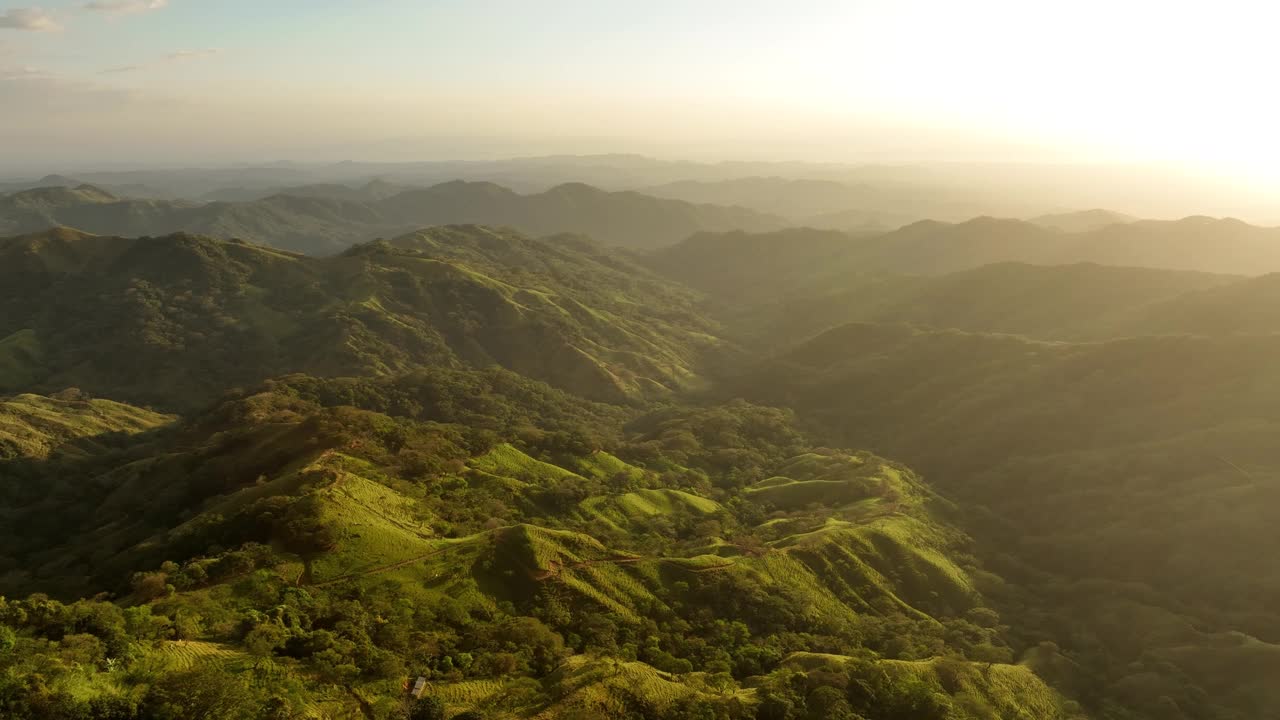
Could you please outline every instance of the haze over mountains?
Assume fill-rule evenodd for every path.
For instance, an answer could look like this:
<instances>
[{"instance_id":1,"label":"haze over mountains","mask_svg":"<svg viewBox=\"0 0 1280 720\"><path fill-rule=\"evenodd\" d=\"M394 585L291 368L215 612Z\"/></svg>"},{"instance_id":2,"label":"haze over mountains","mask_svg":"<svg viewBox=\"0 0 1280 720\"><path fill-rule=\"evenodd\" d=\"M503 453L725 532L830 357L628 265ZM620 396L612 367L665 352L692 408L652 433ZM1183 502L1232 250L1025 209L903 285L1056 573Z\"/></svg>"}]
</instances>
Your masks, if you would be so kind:
<instances>
[{"instance_id":1,"label":"haze over mountains","mask_svg":"<svg viewBox=\"0 0 1280 720\"><path fill-rule=\"evenodd\" d=\"M66 226L98 234L135 236L164 234L181 231L208 234L216 237L251 239L285 249L319 255L335 253L353 244L430 225L477 223L517 227L532 233L578 232L590 234L607 243L639 247L672 242L698 230L769 229L782 226L782 220L741 208L720 207L657 199L633 193L609 193L581 184L565 184L535 195L522 195L493 184L456 181L417 190L372 183L358 189L309 186L251 201L201 203L183 200L145 200L117 197L94 186L36 188L0 197L0 230L11 234L42 230L52 226Z\"/></svg>"},{"instance_id":2,"label":"haze over mountains","mask_svg":"<svg viewBox=\"0 0 1280 720\"><path fill-rule=\"evenodd\" d=\"M1039 3L989 0L317 2L150 0L0 1L0 720L1280 720L1280 325L1280 106L1272 93L1280 9L1252 0Z\"/></svg>"},{"instance_id":3,"label":"haze over mountains","mask_svg":"<svg viewBox=\"0 0 1280 720\"><path fill-rule=\"evenodd\" d=\"M377 179L358 185L327 183L275 188L262 197L248 188L213 193L238 200L145 199L121 197L92 184L55 185L16 191L0 197L0 231L10 234L29 233L60 225L96 234L134 236L188 232L229 239L237 238L313 255L332 255L354 244L440 224L482 224L510 228L535 236L565 232L585 234L607 244L648 251L676 244L697 233L734 231L778 233L771 240L786 246L791 261L803 263L830 244L833 252L824 262L834 274L854 268L912 274L948 272L995 262L1058 264L1078 262L1244 274L1280 271L1280 255L1275 251L1277 231L1229 218L1189 217L1169 221L1141 220L1113 211L1097 209L1030 216L1028 220L961 216L957 223L938 220L983 204L948 204L938 198L917 200L893 187L852 186L829 180L747 178L725 181L685 181L648 188L646 192L605 191L580 183L565 183L537 193L522 194L489 182L452 181L420 188ZM802 225L831 229L852 228L848 244L832 233L811 249L805 232L785 229ZM679 263L680 247L719 242L727 251L738 236L715 240L702 234L659 254ZM72 184L74 179L50 175L45 181Z\"/></svg>"},{"instance_id":4,"label":"haze over mountains","mask_svg":"<svg viewBox=\"0 0 1280 720\"><path fill-rule=\"evenodd\" d=\"M693 162L614 154L583 156L564 155L463 162L402 162L280 163L217 167L115 169L71 168L58 174L0 177L0 193L57 185L93 184L120 196L159 199L222 200L258 199L293 188L321 185L360 188L374 181L399 186L426 187L455 180L495 183L524 194L536 194L565 183L582 183L610 191L629 190L688 202L746 206L803 225L826 215L838 228L867 226L879 218L890 227L921 219L960 221L982 215L1023 218L1101 207L1139 217L1170 219L1190 215L1236 216L1254 224L1280 225L1272 198L1232 184L1160 166L1011 163L911 163Z\"/></svg>"}]
</instances>

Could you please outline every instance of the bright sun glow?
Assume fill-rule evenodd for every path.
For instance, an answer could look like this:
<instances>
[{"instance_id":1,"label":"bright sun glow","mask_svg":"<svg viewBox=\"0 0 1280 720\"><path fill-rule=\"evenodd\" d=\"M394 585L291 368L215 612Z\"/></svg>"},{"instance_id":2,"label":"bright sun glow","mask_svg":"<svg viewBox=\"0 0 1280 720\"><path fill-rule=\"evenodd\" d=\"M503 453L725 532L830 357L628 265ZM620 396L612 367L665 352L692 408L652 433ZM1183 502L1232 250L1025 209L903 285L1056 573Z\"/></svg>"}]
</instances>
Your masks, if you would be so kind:
<instances>
[{"instance_id":1,"label":"bright sun glow","mask_svg":"<svg viewBox=\"0 0 1280 720\"><path fill-rule=\"evenodd\" d=\"M448 137L456 155L554 151L629 151L671 155L832 160L1159 161L1280 183L1280 101L1271 88L1280 46L1272 40L1280 8L1254 0L1216 2L978 0L962 3L934 0L660 1L631 5L568 0L537 4L500 0L454 3L387 2L259 3L237 0L216 3L175 1L150 12L92 17L72 5L49 9L24 32L0 29L0 102L8 115L4 150L17 158L86 157L86 145L136 161L150 153L192 159L359 156L398 138ZM113 136L109 148L91 142L86 128ZM513 146L494 146L492 138L519 139Z\"/></svg>"}]
</instances>

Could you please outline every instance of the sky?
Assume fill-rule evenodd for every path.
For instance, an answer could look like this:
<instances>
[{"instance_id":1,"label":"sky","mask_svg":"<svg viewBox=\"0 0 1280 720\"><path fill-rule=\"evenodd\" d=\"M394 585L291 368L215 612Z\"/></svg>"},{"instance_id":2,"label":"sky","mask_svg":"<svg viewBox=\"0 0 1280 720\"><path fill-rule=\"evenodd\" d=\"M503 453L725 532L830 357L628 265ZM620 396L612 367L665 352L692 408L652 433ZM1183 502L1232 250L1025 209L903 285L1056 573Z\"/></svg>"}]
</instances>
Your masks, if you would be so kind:
<instances>
[{"instance_id":1,"label":"sky","mask_svg":"<svg viewBox=\"0 0 1280 720\"><path fill-rule=\"evenodd\" d=\"M42 0L0 0L0 164L174 163L360 159L455 159L555 153L633 152L669 158L850 161L1141 162L1173 163L1280 185L1280 97L1272 90L1280 45L1272 40L1280 12L1261 0L1070 0L785 0Z\"/></svg>"}]
</instances>

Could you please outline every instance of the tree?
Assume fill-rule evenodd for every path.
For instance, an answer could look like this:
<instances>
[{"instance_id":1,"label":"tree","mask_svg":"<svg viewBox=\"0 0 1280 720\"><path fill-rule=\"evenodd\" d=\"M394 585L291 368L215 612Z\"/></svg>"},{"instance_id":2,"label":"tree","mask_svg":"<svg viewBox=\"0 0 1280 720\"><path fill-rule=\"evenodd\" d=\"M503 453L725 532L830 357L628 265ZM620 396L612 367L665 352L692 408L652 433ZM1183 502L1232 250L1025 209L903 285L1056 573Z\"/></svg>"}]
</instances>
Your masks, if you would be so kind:
<instances>
[{"instance_id":1,"label":"tree","mask_svg":"<svg viewBox=\"0 0 1280 720\"><path fill-rule=\"evenodd\" d=\"M416 700L410 709L409 720L445 720L445 707L443 702L439 699L433 696L426 696Z\"/></svg>"},{"instance_id":2,"label":"tree","mask_svg":"<svg viewBox=\"0 0 1280 720\"><path fill-rule=\"evenodd\" d=\"M772 692L766 692L756 709L755 720L791 720L796 717L795 706L791 700L779 694Z\"/></svg>"},{"instance_id":3,"label":"tree","mask_svg":"<svg viewBox=\"0 0 1280 720\"><path fill-rule=\"evenodd\" d=\"M254 692L239 678L212 666L199 666L190 670L174 673L161 678L152 686L143 702L141 717L145 720L239 720L256 716L259 704Z\"/></svg>"},{"instance_id":4,"label":"tree","mask_svg":"<svg viewBox=\"0 0 1280 720\"><path fill-rule=\"evenodd\" d=\"M836 688L828 685L815 688L808 696L806 702L806 718L813 720L852 720L855 716L843 692Z\"/></svg>"},{"instance_id":5,"label":"tree","mask_svg":"<svg viewBox=\"0 0 1280 720\"><path fill-rule=\"evenodd\" d=\"M288 631L274 622L265 622L257 625L247 634L244 640L244 646L249 653L260 660L272 657L276 649L284 645L288 638Z\"/></svg>"}]
</instances>

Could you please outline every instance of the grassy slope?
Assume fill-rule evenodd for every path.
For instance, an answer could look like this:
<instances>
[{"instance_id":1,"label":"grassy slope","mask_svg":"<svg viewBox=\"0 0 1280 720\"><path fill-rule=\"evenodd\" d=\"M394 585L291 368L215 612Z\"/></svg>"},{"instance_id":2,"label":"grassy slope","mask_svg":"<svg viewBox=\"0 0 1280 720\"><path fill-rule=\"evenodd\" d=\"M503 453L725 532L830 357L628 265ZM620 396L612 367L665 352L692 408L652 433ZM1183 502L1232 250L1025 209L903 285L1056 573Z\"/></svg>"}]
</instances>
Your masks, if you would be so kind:
<instances>
[{"instance_id":1,"label":"grassy slope","mask_svg":"<svg viewBox=\"0 0 1280 720\"><path fill-rule=\"evenodd\" d=\"M330 544L322 550L295 557L279 548L281 563L265 571L287 584L335 592L395 588L396 595L431 608L447 601L471 618L491 617L509 604L530 610L553 598L574 613L601 611L616 622L638 628L655 614L668 615L696 599L689 590L715 577L750 579L766 594L787 597L814 630L856 625L865 614L903 615L928 624L983 603L967 568L957 564L968 540L943 519L951 511L907 470L867 454L812 452L782 461L773 476L741 492L773 514L750 532L759 542L739 548L716 536L700 535L662 555L608 545L589 533L600 522L617 528L624 536L658 519L680 522L725 517L724 506L687 489L652 487L588 497L566 512L540 508L540 493L576 479L629 477L633 482L653 482L659 476L601 451L548 463L505 443L469 460L454 478L460 483L499 484L513 503L525 502L541 519L450 538L439 535L437 520L414 495L416 489L352 453L308 446L306 428L260 418L261 427L219 450L236 458L259 480L200 502L198 512L133 545L121 545L133 530L113 523L86 534L103 567L127 568L126 557L184 559L178 553L211 524L234 521L238 513L273 498L292 499L311 509L314 520L329 530ZM659 709L684 698L735 696L750 706L751 690L711 688L700 672L674 676L637 662L577 655L544 681L555 701L551 706L512 707L504 702L504 680L438 684L432 688L456 710L477 707L514 717L555 717L574 710L607 714L637 700ZM163 511L176 497L142 490L186 463L181 454L126 462L107 483L116 486L101 504L104 516L125 517L126 495L145 495L148 506ZM154 652L178 670L203 661L245 664L245 656L214 634L198 642L162 645ZM162 601L200 613L212 613L235 598L241 575L221 583L179 593ZM29 398L22 402L71 423L96 405ZM991 698L1025 691L1008 687L1001 669L983 692ZM313 701L346 713L351 700L316 690ZM99 403L124 418L166 419L122 406ZM381 685L359 685L353 691L375 699L387 691ZM282 659L278 672L292 673L295 666ZM200 464L218 464L217 455L203 455ZM315 681L303 674L296 679L307 686Z\"/></svg>"},{"instance_id":2,"label":"grassy slope","mask_svg":"<svg viewBox=\"0 0 1280 720\"><path fill-rule=\"evenodd\" d=\"M894 679L909 679L921 681L935 693L951 697L952 709L961 717L995 717L1016 720L1033 720L1076 717L1077 709L1068 703L1029 668L1023 665L989 664L942 659L921 661L881 661L877 667ZM838 668L854 659L837 655L797 652L788 657L785 662L787 666L807 672Z\"/></svg>"},{"instance_id":3,"label":"grassy slope","mask_svg":"<svg viewBox=\"0 0 1280 720\"><path fill-rule=\"evenodd\" d=\"M673 598L671 584L705 571L746 573L767 584L802 588L808 603L848 622L856 620L849 608L865 612L899 611L926 618L933 612L960 613L981 601L967 573L948 556L964 543L963 536L939 523L930 508L941 503L910 474L869 457L805 456L783 467L797 478L775 488L831 482L830 475L858 476L833 503L834 510L803 503L809 513L789 518L783 532L770 522L760 532L773 539L762 554L703 555L655 557L607 547L584 532L518 525L455 540L432 540L404 527L404 521L378 517L375 509L408 506L403 497L357 508L327 489L324 516L340 526L338 549L315 563L314 581L359 580L366 574L378 583L391 579L410 585L426 582L431 588L489 608L497 600L526 597L545 584L557 585L579 607L601 609L626 622L636 622L652 602L664 605ZM583 529L600 520L626 532L635 521L658 515L712 515L721 510L715 502L682 491L659 489L588 498L576 515ZM514 494L564 478L565 469L537 462L508 446L474 460L471 467L496 477L522 475L526 480L510 486ZM345 478L336 482L340 495L364 485Z\"/></svg>"},{"instance_id":4,"label":"grassy slope","mask_svg":"<svg viewBox=\"0 0 1280 720\"><path fill-rule=\"evenodd\" d=\"M1276 543L1276 531L1266 514L1280 496L1280 458L1271 439L1280 426L1276 413L1280 349L1275 336L1137 338L1092 344L1041 343L1013 337L852 325L815 338L743 385L768 392L754 399L786 403L829 429L841 441L854 438L921 467L957 500L980 511L975 523L1004 577L1036 587L1037 596L1013 598L1028 621L1028 632L1060 633L1065 622L1083 639L1069 648L1079 662L1096 669L1104 656L1134 663L1114 670L1113 681L1133 695L1170 695L1186 709L1204 701L1178 695L1189 685L1200 686L1228 706L1251 712L1275 702L1275 694L1243 672L1241 693L1225 690L1225 676L1204 657L1232 666L1271 654L1280 638L1280 624L1270 610L1280 594L1272 567L1255 549ZM1169 633L1172 620L1197 625L1201 631ZM1143 656L1153 654L1168 659L1182 676ZM1224 641L1238 632L1254 640Z\"/></svg>"},{"instance_id":5,"label":"grassy slope","mask_svg":"<svg viewBox=\"0 0 1280 720\"><path fill-rule=\"evenodd\" d=\"M92 443L95 436L117 433L136 434L174 422L174 417L107 400L59 400L42 396L26 394L0 400L0 458L45 458L54 453L89 454L95 449L82 443Z\"/></svg>"}]
</instances>

